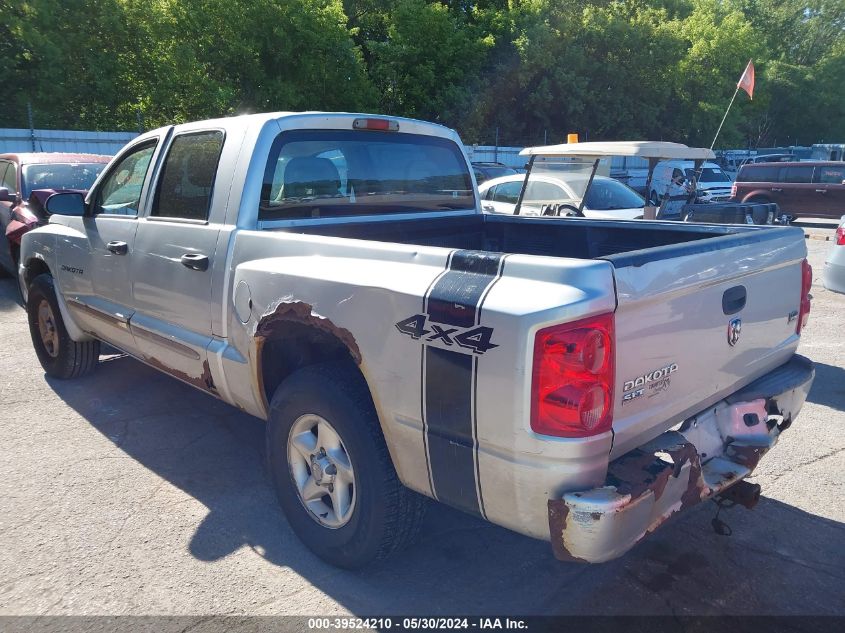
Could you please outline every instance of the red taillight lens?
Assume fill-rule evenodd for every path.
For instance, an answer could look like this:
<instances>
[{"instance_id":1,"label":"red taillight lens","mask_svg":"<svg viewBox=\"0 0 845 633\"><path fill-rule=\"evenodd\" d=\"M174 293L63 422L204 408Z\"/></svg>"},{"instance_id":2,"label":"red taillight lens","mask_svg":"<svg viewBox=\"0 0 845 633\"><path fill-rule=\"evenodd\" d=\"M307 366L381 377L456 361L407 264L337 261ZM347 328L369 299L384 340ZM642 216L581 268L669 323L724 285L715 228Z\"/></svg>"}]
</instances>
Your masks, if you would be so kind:
<instances>
[{"instance_id":1,"label":"red taillight lens","mask_svg":"<svg viewBox=\"0 0 845 633\"><path fill-rule=\"evenodd\" d=\"M614 339L614 315L609 313L572 323L562 324L540 330L535 337L532 386L531 429L538 433L563 437L584 437L598 434L611 429L614 373L613 343Z\"/></svg>"},{"instance_id":2,"label":"red taillight lens","mask_svg":"<svg viewBox=\"0 0 845 633\"><path fill-rule=\"evenodd\" d=\"M812 284L812 268L806 259L802 261L802 286L798 319L796 327L796 334L800 335L807 323L811 307L810 293Z\"/></svg>"},{"instance_id":3,"label":"red taillight lens","mask_svg":"<svg viewBox=\"0 0 845 633\"><path fill-rule=\"evenodd\" d=\"M734 198L737 196L737 187L736 183L733 183L731 189L731 197Z\"/></svg>"},{"instance_id":4,"label":"red taillight lens","mask_svg":"<svg viewBox=\"0 0 845 633\"><path fill-rule=\"evenodd\" d=\"M845 226L842 226L836 229L835 240L836 244L841 246L845 245Z\"/></svg>"}]
</instances>

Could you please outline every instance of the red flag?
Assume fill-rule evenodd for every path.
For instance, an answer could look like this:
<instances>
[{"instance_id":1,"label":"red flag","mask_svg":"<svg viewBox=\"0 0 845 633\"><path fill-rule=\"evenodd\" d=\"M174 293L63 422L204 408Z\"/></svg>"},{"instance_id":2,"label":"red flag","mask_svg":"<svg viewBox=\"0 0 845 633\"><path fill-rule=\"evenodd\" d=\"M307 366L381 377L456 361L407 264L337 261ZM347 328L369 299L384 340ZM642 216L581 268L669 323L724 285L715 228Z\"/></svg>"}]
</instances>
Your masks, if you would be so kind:
<instances>
[{"instance_id":1,"label":"red flag","mask_svg":"<svg viewBox=\"0 0 845 633\"><path fill-rule=\"evenodd\" d=\"M737 85L737 88L746 91L750 98L753 99L753 94L755 82L755 71L753 63L750 59Z\"/></svg>"}]
</instances>

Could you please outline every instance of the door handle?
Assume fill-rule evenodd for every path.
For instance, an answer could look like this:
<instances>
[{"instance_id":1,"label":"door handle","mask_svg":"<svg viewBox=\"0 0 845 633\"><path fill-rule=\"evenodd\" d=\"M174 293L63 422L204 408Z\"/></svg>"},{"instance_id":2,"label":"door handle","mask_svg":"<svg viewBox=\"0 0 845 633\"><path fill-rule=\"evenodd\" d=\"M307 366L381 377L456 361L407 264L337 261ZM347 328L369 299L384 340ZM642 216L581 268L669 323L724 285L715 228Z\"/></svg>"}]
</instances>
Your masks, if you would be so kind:
<instances>
[{"instance_id":1,"label":"door handle","mask_svg":"<svg viewBox=\"0 0 845 633\"><path fill-rule=\"evenodd\" d=\"M201 254L189 253L181 256L180 260L183 266L198 271L207 271L209 264L209 260L208 256Z\"/></svg>"},{"instance_id":2,"label":"door handle","mask_svg":"<svg viewBox=\"0 0 845 633\"><path fill-rule=\"evenodd\" d=\"M827 190L825 189L816 189L815 192L825 194L827 193Z\"/></svg>"},{"instance_id":3,"label":"door handle","mask_svg":"<svg viewBox=\"0 0 845 633\"><path fill-rule=\"evenodd\" d=\"M771 191L774 192L783 192L783 189L781 188L772 188Z\"/></svg>"},{"instance_id":4,"label":"door handle","mask_svg":"<svg viewBox=\"0 0 845 633\"><path fill-rule=\"evenodd\" d=\"M128 252L128 245L126 242L118 241L109 241L106 246L107 250L114 254L119 255L126 255Z\"/></svg>"}]
</instances>

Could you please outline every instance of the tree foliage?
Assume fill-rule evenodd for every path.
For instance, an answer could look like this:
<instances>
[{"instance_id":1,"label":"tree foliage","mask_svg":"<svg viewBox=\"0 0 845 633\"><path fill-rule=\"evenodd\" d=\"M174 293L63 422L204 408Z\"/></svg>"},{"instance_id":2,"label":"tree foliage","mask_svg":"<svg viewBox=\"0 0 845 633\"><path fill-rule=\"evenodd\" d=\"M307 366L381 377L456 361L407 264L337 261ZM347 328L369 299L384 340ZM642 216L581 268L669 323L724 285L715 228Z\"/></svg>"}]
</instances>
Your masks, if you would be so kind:
<instances>
[{"instance_id":1,"label":"tree foliage","mask_svg":"<svg viewBox=\"0 0 845 633\"><path fill-rule=\"evenodd\" d=\"M22 0L0 0L0 85L7 87L0 126L19 127L27 125L27 104L31 104L37 126L99 129L136 128L251 111L294 110L363 110L431 119L457 128L469 142L531 143L556 141L572 130L590 139L662 139L709 145L748 59L754 59L758 83L753 102L740 92L719 140L721 146L845 140L841 87L845 77L845 0Z\"/></svg>"}]
</instances>

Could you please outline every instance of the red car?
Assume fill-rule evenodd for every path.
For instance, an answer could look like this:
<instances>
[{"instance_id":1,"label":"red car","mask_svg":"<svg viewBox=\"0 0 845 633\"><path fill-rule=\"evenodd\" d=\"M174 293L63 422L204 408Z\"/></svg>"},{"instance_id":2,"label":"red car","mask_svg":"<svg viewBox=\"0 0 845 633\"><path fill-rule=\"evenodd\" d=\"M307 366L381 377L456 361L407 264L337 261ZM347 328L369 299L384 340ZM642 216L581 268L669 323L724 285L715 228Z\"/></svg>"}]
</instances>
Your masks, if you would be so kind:
<instances>
[{"instance_id":1,"label":"red car","mask_svg":"<svg viewBox=\"0 0 845 633\"><path fill-rule=\"evenodd\" d=\"M91 154L55 153L0 154L0 277L6 271L17 276L17 264L21 237L26 232L46 222L47 217L44 206L47 197L56 191L65 190L87 191L110 160L112 156Z\"/></svg>"}]
</instances>

